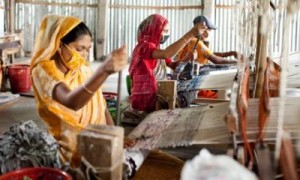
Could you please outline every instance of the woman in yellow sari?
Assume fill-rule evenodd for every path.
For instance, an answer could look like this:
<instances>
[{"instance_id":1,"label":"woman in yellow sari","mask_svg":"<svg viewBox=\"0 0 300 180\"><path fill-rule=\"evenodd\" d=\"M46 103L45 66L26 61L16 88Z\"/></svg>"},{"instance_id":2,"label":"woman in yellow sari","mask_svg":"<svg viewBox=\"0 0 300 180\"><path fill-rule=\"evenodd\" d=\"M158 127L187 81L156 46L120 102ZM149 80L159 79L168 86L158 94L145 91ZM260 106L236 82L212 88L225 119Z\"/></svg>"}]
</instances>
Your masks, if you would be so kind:
<instances>
[{"instance_id":1,"label":"woman in yellow sari","mask_svg":"<svg viewBox=\"0 0 300 180\"><path fill-rule=\"evenodd\" d=\"M74 17L66 17L50 15L43 18L36 41L34 54L32 58L31 67L32 82L38 109L40 116L46 123L50 132L56 139L61 147L59 148L61 159L65 162L70 162L73 167L80 165L80 158L77 152L76 143L76 136L81 130L91 124L98 125L113 125L112 119L106 107L104 99L101 90L101 86L107 77L113 73L122 70L127 64L126 46L123 46L109 54L103 64L93 73L85 60L88 54L88 51L91 46L92 38L91 33L84 23ZM134 179L179 179L183 161L158 151L152 151L137 173ZM133 145L132 141L126 141L124 147Z\"/></svg>"},{"instance_id":2,"label":"woman in yellow sari","mask_svg":"<svg viewBox=\"0 0 300 180\"><path fill-rule=\"evenodd\" d=\"M36 41L35 48L31 64L31 72L34 91L39 113L42 119L47 123L50 133L57 139L60 146L59 150L61 157L64 161L69 161L72 165L77 164L79 159L76 154L76 136L81 129L91 124L99 125L102 124L114 125L112 119L107 109L100 87L109 75L122 69L126 66L127 60L126 47L124 46L114 51L109 55L104 63L93 73L85 60L87 57L90 46L91 48L92 37L90 32L86 25L78 19L74 17L65 17L52 15L44 17L41 24Z\"/></svg>"}]
</instances>

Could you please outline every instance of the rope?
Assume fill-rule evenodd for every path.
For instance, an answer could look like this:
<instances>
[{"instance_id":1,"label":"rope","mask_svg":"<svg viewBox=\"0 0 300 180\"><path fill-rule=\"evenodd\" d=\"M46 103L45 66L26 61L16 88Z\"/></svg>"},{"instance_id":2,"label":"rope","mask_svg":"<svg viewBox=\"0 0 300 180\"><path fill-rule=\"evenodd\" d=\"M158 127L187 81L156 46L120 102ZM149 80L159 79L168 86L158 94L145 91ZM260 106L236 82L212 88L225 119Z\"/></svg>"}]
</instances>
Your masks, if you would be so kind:
<instances>
[{"instance_id":1,"label":"rope","mask_svg":"<svg viewBox=\"0 0 300 180\"><path fill-rule=\"evenodd\" d=\"M108 167L94 167L88 160L87 161L85 157L81 157L82 164L83 163L86 167L86 176L88 180L90 180L90 177L89 172L91 171L95 174L106 173L111 172L117 168L118 167L123 163L123 158L120 157L116 159L118 160L117 163L114 164L114 166ZM96 177L100 180L102 180L102 178L98 177Z\"/></svg>"}]
</instances>

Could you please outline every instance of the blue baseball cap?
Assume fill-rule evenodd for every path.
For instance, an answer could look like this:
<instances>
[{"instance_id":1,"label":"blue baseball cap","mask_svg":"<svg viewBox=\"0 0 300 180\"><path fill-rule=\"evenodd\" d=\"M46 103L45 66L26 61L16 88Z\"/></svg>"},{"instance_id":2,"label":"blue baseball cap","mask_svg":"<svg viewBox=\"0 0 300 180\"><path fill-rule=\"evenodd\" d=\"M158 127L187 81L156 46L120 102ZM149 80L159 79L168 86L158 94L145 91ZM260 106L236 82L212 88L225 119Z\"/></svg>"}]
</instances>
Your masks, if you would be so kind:
<instances>
[{"instance_id":1,"label":"blue baseball cap","mask_svg":"<svg viewBox=\"0 0 300 180\"><path fill-rule=\"evenodd\" d=\"M199 15L201 16L197 16L193 21L194 25L199 24L197 23L202 23L204 22L208 29L211 29L216 30L217 28L212 22L209 18L203 15Z\"/></svg>"}]
</instances>

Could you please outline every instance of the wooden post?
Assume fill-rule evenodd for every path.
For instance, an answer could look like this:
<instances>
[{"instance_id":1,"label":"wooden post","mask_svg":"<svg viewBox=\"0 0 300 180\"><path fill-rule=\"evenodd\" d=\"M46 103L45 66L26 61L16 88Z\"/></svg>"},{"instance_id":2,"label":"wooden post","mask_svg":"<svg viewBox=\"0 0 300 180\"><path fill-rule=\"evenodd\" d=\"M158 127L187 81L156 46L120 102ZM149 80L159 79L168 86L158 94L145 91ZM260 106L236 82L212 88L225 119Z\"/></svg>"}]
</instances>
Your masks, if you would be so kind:
<instances>
[{"instance_id":1,"label":"wooden post","mask_svg":"<svg viewBox=\"0 0 300 180\"><path fill-rule=\"evenodd\" d=\"M15 21L15 0L10 0L8 1L9 9L9 17L8 15L9 20L8 31L10 33L14 33L15 29L15 25L14 27Z\"/></svg>"},{"instance_id":2,"label":"wooden post","mask_svg":"<svg viewBox=\"0 0 300 180\"><path fill-rule=\"evenodd\" d=\"M265 33L261 32L262 22L263 24L262 18L264 18L260 16L258 20L257 40L256 61L255 63L256 65L255 85L253 94L255 98L259 98L261 96L263 84L264 82L264 74L267 64L267 60L268 40L268 32L266 31ZM259 8L266 9L267 9L267 12L265 13L269 13L269 1L266 1L260 4L262 4L262 7ZM267 23L265 20L264 23Z\"/></svg>"},{"instance_id":3,"label":"wooden post","mask_svg":"<svg viewBox=\"0 0 300 180\"><path fill-rule=\"evenodd\" d=\"M5 20L4 16L5 10L4 0L0 0L0 37L4 36L4 32Z\"/></svg>"},{"instance_id":4,"label":"wooden post","mask_svg":"<svg viewBox=\"0 0 300 180\"><path fill-rule=\"evenodd\" d=\"M95 59L99 59L103 56L105 52L105 48L106 44L105 38L108 26L108 19L107 15L109 6L109 1L107 0L99 0L98 7L98 21L97 26L98 26L96 34L96 55Z\"/></svg>"},{"instance_id":5,"label":"wooden post","mask_svg":"<svg viewBox=\"0 0 300 180\"><path fill-rule=\"evenodd\" d=\"M299 177L297 169L297 165L295 156L294 147L292 143L291 136L289 132L285 131L283 132L282 141L280 155L280 163L281 171L283 175L283 179L295 180L299 179Z\"/></svg>"},{"instance_id":6,"label":"wooden post","mask_svg":"<svg viewBox=\"0 0 300 180\"><path fill-rule=\"evenodd\" d=\"M158 83L157 94L162 97L167 101L168 105L168 109L175 109L176 102L177 90L177 81L173 80L161 80L156 83ZM160 108L160 106L157 102L157 110L161 109Z\"/></svg>"}]
</instances>

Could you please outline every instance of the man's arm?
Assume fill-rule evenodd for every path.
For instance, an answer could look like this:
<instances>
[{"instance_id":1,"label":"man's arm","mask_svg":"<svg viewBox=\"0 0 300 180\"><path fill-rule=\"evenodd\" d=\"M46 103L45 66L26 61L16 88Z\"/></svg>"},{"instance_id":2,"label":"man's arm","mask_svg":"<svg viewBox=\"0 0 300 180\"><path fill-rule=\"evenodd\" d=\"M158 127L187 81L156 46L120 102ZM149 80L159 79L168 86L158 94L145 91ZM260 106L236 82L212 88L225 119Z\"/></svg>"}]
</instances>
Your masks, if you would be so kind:
<instances>
[{"instance_id":1,"label":"man's arm","mask_svg":"<svg viewBox=\"0 0 300 180\"><path fill-rule=\"evenodd\" d=\"M219 52L214 52L215 55L220 57L224 57L235 56L233 57L237 58L237 52L235 51L230 51L228 52L221 52L223 53Z\"/></svg>"},{"instance_id":2,"label":"man's arm","mask_svg":"<svg viewBox=\"0 0 300 180\"><path fill-rule=\"evenodd\" d=\"M222 57L218 56L214 54L211 54L210 56L209 54L207 58L212 62L215 64L235 64L237 63L236 60L228 60Z\"/></svg>"}]
</instances>

